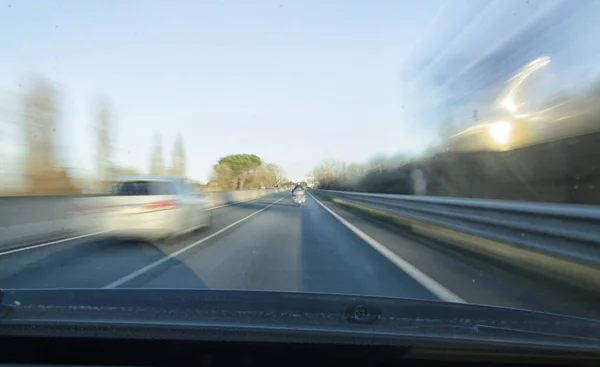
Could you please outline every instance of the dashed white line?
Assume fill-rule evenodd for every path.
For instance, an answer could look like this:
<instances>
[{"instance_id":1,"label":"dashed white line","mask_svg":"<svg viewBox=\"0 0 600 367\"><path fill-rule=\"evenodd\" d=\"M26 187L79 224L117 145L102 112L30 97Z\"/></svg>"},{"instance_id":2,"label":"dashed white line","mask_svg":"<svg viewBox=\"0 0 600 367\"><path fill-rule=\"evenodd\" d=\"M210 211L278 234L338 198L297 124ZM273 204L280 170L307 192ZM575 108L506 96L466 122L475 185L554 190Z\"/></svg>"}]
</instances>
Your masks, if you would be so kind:
<instances>
[{"instance_id":1,"label":"dashed white line","mask_svg":"<svg viewBox=\"0 0 600 367\"><path fill-rule=\"evenodd\" d=\"M2 256L38 248L44 247L61 243L75 240L93 236L108 232L109 231L98 231L100 232L95 232L77 236L67 238L50 242L33 245L28 246L0 252L0 256Z\"/></svg>"},{"instance_id":2,"label":"dashed white line","mask_svg":"<svg viewBox=\"0 0 600 367\"><path fill-rule=\"evenodd\" d=\"M0 256L2 256L17 253L34 249L53 245L66 242L89 237L109 232L108 230L104 231L100 231L81 235L62 239L49 242L26 246L4 251L0 251ZM231 203L219 206L209 208L209 210L213 210L234 205L264 198L264 197L259 197L241 201Z\"/></svg>"},{"instance_id":3,"label":"dashed white line","mask_svg":"<svg viewBox=\"0 0 600 367\"><path fill-rule=\"evenodd\" d=\"M247 202L264 198L267 196L263 196L261 197L253 198L241 201L234 202L218 206L208 208L208 210L212 210L227 207L232 206L238 204Z\"/></svg>"},{"instance_id":4,"label":"dashed white line","mask_svg":"<svg viewBox=\"0 0 600 367\"><path fill-rule=\"evenodd\" d=\"M322 207L346 227L364 241L411 277L423 287L443 301L459 303L467 303L467 302L446 288L401 257L393 252L388 248L352 224L330 209L309 193L310 196Z\"/></svg>"},{"instance_id":5,"label":"dashed white line","mask_svg":"<svg viewBox=\"0 0 600 367\"><path fill-rule=\"evenodd\" d=\"M216 232L172 253L165 257L158 260L107 285L102 288L109 289L118 287L159 266L181 254L213 238L241 223L249 219L259 213L267 209L273 205L287 197L289 195L286 195L263 208L250 214L247 216L227 226Z\"/></svg>"}]
</instances>

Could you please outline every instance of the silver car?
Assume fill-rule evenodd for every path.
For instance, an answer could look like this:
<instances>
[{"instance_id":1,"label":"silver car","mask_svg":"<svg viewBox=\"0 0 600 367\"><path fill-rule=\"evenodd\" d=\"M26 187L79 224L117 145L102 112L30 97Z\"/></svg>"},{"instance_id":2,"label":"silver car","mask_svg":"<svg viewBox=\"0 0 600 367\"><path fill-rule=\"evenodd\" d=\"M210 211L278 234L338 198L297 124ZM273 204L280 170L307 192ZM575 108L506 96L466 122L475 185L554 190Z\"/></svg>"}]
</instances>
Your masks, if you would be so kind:
<instances>
[{"instance_id":1,"label":"silver car","mask_svg":"<svg viewBox=\"0 0 600 367\"><path fill-rule=\"evenodd\" d=\"M107 200L104 210L104 229L117 236L136 237L151 240L159 240L185 233L200 228L209 226L211 222L211 201L189 181L184 178L168 176L124 176L109 180L112 194Z\"/></svg>"}]
</instances>

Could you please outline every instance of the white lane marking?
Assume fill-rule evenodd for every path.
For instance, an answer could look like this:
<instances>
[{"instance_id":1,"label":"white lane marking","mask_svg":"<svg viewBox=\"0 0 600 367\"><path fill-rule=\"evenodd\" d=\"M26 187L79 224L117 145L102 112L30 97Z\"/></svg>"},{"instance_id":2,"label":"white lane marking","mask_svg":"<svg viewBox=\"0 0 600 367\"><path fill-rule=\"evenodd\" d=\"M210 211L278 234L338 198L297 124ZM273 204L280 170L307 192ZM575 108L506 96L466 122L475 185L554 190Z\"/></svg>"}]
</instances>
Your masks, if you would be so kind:
<instances>
[{"instance_id":1,"label":"white lane marking","mask_svg":"<svg viewBox=\"0 0 600 367\"><path fill-rule=\"evenodd\" d=\"M0 252L0 256L8 255L9 254L16 253L33 249L52 245L65 242L93 236L104 233L109 231L100 231L72 237L45 243L23 247L6 251Z\"/></svg>"},{"instance_id":2,"label":"white lane marking","mask_svg":"<svg viewBox=\"0 0 600 367\"><path fill-rule=\"evenodd\" d=\"M330 209L309 193L309 194L316 202L345 226L360 238L402 270L429 291L443 301L459 303L468 303L427 275L400 256L391 251L385 246L352 224Z\"/></svg>"},{"instance_id":3,"label":"white lane marking","mask_svg":"<svg viewBox=\"0 0 600 367\"><path fill-rule=\"evenodd\" d=\"M93 236L104 233L109 232L109 230L105 230L86 234L78 236L71 237L59 240L23 247L18 248L5 251L0 251L0 256L2 256L29 250L61 243L75 240L79 239ZM258 198L254 198L238 202L236 202L216 207L212 207L207 210L218 209L224 207L231 206L237 204L259 199L264 198L263 196Z\"/></svg>"},{"instance_id":4,"label":"white lane marking","mask_svg":"<svg viewBox=\"0 0 600 367\"><path fill-rule=\"evenodd\" d=\"M230 206L238 204L247 202L264 198L268 196L270 195L268 195L260 197L254 198L253 198L241 201L234 202L227 204L222 205L208 208L208 210L212 210Z\"/></svg>"},{"instance_id":5,"label":"white lane marking","mask_svg":"<svg viewBox=\"0 0 600 367\"><path fill-rule=\"evenodd\" d=\"M159 266L181 254L215 237L237 225L249 219L259 213L267 209L288 196L288 194L263 208L250 214L247 216L227 226L216 232L170 254L165 257L160 259L121 278L103 287L105 289L109 289L118 287L123 284Z\"/></svg>"},{"instance_id":6,"label":"white lane marking","mask_svg":"<svg viewBox=\"0 0 600 367\"><path fill-rule=\"evenodd\" d=\"M274 194L278 194L276 193L272 193L261 197L253 198L245 200L222 205L208 208L208 210L212 210L230 206L234 205L251 201L260 199L265 198ZM285 192L283 191L281 192L277 192L280 193Z\"/></svg>"}]
</instances>

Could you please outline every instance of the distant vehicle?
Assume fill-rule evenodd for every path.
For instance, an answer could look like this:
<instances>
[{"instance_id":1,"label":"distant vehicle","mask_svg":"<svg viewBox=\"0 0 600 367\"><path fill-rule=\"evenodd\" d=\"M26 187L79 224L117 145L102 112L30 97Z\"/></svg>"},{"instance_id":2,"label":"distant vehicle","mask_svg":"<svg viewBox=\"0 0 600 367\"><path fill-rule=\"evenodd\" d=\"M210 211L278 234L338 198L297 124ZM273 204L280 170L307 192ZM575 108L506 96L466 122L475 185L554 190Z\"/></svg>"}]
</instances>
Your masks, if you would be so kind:
<instances>
[{"instance_id":1,"label":"distant vehicle","mask_svg":"<svg viewBox=\"0 0 600 367\"><path fill-rule=\"evenodd\" d=\"M297 185L292 191L292 200L297 206L301 206L305 203L306 199L306 196L304 188L300 185Z\"/></svg>"},{"instance_id":2,"label":"distant vehicle","mask_svg":"<svg viewBox=\"0 0 600 367\"><path fill-rule=\"evenodd\" d=\"M315 178L313 177L309 177L306 179L307 187L310 188L314 188L315 184Z\"/></svg>"},{"instance_id":3,"label":"distant vehicle","mask_svg":"<svg viewBox=\"0 0 600 367\"><path fill-rule=\"evenodd\" d=\"M112 187L112 195L108 199L104 228L113 234L150 240L159 240L185 233L203 227L209 226L211 222L210 200L191 183L184 178L167 176L124 176L109 180Z\"/></svg>"}]
</instances>

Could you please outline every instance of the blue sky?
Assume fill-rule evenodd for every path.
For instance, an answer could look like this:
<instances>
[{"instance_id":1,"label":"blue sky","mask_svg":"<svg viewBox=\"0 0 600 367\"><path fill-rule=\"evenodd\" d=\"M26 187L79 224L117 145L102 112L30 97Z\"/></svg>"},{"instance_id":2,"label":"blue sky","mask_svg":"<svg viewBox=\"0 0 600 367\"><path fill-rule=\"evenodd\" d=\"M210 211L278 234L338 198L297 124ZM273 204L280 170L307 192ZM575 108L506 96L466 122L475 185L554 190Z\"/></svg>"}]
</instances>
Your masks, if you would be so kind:
<instances>
[{"instance_id":1,"label":"blue sky","mask_svg":"<svg viewBox=\"0 0 600 367\"><path fill-rule=\"evenodd\" d=\"M513 65L526 64L533 55L546 53L549 43L535 42L533 49L508 63L492 64L494 73L478 69L491 55L503 59L511 39L517 39L529 25L552 21L544 27L564 32L575 24L590 25L589 11L576 11L558 30L552 16L563 19L565 1L474 0L372 1L81 1L0 1L0 112L9 110L4 120L16 115L18 101L32 77L44 77L55 85L60 97L61 157L77 172L95 173L95 143L93 131L97 97L107 98L113 113L114 162L146 171L154 135L161 134L167 163L177 134L183 135L188 159L188 175L205 181L218 157L233 153L253 153L284 168L290 179L301 180L312 167L327 157L362 162L376 154L417 153L425 149L436 133L441 115L439 106L451 106L458 91L473 90L486 98L513 71ZM293 125L301 125L305 132L299 136L291 134ZM487 74L494 76L477 83L468 81ZM461 114L471 108L463 96ZM599 6L582 0L580 9Z\"/></svg>"}]
</instances>

